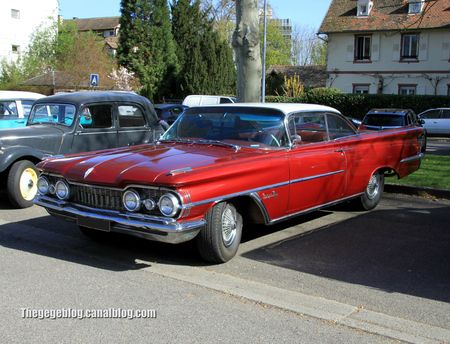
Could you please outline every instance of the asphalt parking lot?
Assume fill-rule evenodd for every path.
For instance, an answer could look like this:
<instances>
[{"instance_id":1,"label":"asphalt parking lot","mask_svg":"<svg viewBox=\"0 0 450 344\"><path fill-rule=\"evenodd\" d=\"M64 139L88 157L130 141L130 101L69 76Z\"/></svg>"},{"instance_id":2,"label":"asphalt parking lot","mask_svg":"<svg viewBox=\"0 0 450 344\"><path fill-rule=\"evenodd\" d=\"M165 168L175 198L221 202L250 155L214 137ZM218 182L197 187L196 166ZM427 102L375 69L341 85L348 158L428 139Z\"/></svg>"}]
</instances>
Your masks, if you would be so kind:
<instances>
[{"instance_id":1,"label":"asphalt parking lot","mask_svg":"<svg viewBox=\"0 0 450 344\"><path fill-rule=\"evenodd\" d=\"M450 342L450 228L448 220L450 202L387 194L379 207L368 213L352 211L345 205L314 213L271 227L253 227L247 229L238 256L224 265L208 266L198 256L192 243L175 246L136 239L115 234L96 242L82 236L74 225L54 219L37 206L24 210L11 210L5 201L0 202L0 245L2 302L0 332L7 342L97 342L110 341L126 343L151 339L157 342L241 342L358 343L365 342L384 343L394 341L442 343ZM66 319L54 320L22 319L20 310L24 307L34 309L74 308L79 309L118 307L125 309L153 308L157 311L157 319Z\"/></svg>"}]
</instances>

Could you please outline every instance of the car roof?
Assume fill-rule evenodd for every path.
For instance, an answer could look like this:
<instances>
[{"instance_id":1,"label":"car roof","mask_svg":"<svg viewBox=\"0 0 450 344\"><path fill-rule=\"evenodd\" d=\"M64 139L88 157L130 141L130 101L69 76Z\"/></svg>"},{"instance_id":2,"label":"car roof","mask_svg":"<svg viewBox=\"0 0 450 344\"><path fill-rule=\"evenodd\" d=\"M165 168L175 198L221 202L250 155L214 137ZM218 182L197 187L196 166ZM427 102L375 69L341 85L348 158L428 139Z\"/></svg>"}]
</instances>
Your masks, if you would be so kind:
<instances>
[{"instance_id":1,"label":"car roof","mask_svg":"<svg viewBox=\"0 0 450 344\"><path fill-rule=\"evenodd\" d=\"M9 99L7 100L18 99L37 99L41 98L46 97L45 95L33 92L21 91L0 91L0 99L4 100Z\"/></svg>"},{"instance_id":2,"label":"car roof","mask_svg":"<svg viewBox=\"0 0 450 344\"><path fill-rule=\"evenodd\" d=\"M408 113L409 112L414 112L410 109L390 108L381 108L377 109L372 109L367 112L367 114L374 114L393 115L404 115Z\"/></svg>"},{"instance_id":3,"label":"car roof","mask_svg":"<svg viewBox=\"0 0 450 344\"><path fill-rule=\"evenodd\" d=\"M326 111L336 113L340 113L339 111L331 107L316 104L298 103L228 103L226 104L221 104L205 106L200 107L248 107L259 108L272 109L280 111L287 115L294 112Z\"/></svg>"},{"instance_id":4,"label":"car roof","mask_svg":"<svg viewBox=\"0 0 450 344\"><path fill-rule=\"evenodd\" d=\"M161 104L154 104L155 108L161 108L159 109L174 107L179 107L188 108L186 107L188 106L177 103L165 103Z\"/></svg>"}]
</instances>

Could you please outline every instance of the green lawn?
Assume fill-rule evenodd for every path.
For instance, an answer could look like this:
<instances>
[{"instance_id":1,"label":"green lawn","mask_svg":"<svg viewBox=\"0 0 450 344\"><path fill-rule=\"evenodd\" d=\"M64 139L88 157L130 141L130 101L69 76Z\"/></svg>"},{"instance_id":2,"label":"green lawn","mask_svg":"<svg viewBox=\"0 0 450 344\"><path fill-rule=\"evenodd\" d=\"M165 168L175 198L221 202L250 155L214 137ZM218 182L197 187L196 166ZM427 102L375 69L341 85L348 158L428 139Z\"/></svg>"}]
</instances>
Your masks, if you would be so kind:
<instances>
[{"instance_id":1,"label":"green lawn","mask_svg":"<svg viewBox=\"0 0 450 344\"><path fill-rule=\"evenodd\" d=\"M386 179L386 183L393 184L398 184L416 186L428 187L440 189L450 189L450 156L425 155L419 170L408 176L399 180L397 177L390 177Z\"/></svg>"}]
</instances>

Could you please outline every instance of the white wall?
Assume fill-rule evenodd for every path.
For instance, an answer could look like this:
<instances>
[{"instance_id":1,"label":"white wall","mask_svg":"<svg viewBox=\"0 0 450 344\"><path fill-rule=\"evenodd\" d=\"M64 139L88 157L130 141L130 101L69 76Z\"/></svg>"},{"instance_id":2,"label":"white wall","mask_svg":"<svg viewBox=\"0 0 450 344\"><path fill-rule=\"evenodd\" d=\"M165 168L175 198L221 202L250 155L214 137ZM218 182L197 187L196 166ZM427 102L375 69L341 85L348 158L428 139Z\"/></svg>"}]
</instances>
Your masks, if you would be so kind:
<instances>
[{"instance_id":1,"label":"white wall","mask_svg":"<svg viewBox=\"0 0 450 344\"><path fill-rule=\"evenodd\" d=\"M48 25L53 21L57 20L59 8L57 0L0 0L0 60L5 59L9 61L17 59L18 55L12 52L12 45L18 45L22 53L26 50L32 34L37 27L44 23ZM11 15L11 9L15 9L20 11L20 19L14 19Z\"/></svg>"},{"instance_id":2,"label":"white wall","mask_svg":"<svg viewBox=\"0 0 450 344\"><path fill-rule=\"evenodd\" d=\"M360 84L371 83L370 93L377 93L378 75L382 74L384 81L383 93L390 94L398 94L398 84L417 84L417 94L434 94L436 89L433 85L440 78L437 89L437 94L447 95L447 85L450 81L450 29L445 30L424 30L420 31L419 52L419 62L399 62L400 56L401 34L397 32L376 33L372 34L371 63L357 63L353 62L354 50L354 33L329 34L328 62L327 69L331 74L327 84L340 89L351 94L353 88L352 84ZM333 70L339 73L333 74Z\"/></svg>"}]
</instances>

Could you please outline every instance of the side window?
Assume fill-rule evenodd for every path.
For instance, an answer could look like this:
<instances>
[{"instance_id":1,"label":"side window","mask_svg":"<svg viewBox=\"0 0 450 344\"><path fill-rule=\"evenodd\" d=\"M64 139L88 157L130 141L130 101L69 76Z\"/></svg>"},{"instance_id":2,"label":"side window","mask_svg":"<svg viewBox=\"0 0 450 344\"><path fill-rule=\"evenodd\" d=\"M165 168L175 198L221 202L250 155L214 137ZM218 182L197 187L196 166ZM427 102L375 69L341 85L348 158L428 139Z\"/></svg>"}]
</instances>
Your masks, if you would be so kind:
<instances>
[{"instance_id":1,"label":"side window","mask_svg":"<svg viewBox=\"0 0 450 344\"><path fill-rule=\"evenodd\" d=\"M327 141L328 137L326 130L325 115L321 113L306 113L302 114L298 114L291 116L289 123L289 132L292 141L295 140L297 144L320 142Z\"/></svg>"},{"instance_id":2,"label":"side window","mask_svg":"<svg viewBox=\"0 0 450 344\"><path fill-rule=\"evenodd\" d=\"M342 118L337 115L333 114L327 114L327 122L328 126L329 136L331 140L343 137L348 136L354 135L355 133L354 129Z\"/></svg>"},{"instance_id":3,"label":"side window","mask_svg":"<svg viewBox=\"0 0 450 344\"><path fill-rule=\"evenodd\" d=\"M442 111L442 118L449 119L450 119L450 111L449 109L445 109L443 110Z\"/></svg>"},{"instance_id":4,"label":"side window","mask_svg":"<svg viewBox=\"0 0 450 344\"><path fill-rule=\"evenodd\" d=\"M32 106L34 102L33 100L22 100L22 106L23 108L24 116L28 116L30 114Z\"/></svg>"},{"instance_id":5,"label":"side window","mask_svg":"<svg viewBox=\"0 0 450 344\"><path fill-rule=\"evenodd\" d=\"M232 103L231 99L223 97L220 98L220 102L221 104L228 103Z\"/></svg>"},{"instance_id":6,"label":"side window","mask_svg":"<svg viewBox=\"0 0 450 344\"><path fill-rule=\"evenodd\" d=\"M18 116L17 108L16 106L16 102L14 101L4 101L0 102L0 116Z\"/></svg>"},{"instance_id":7,"label":"side window","mask_svg":"<svg viewBox=\"0 0 450 344\"><path fill-rule=\"evenodd\" d=\"M421 118L426 119L436 119L440 117L440 110L431 110L426 112L421 115Z\"/></svg>"},{"instance_id":8,"label":"side window","mask_svg":"<svg viewBox=\"0 0 450 344\"><path fill-rule=\"evenodd\" d=\"M112 104L97 104L95 105L89 105L84 108L81 113L80 122L83 128L88 129L93 129L112 128Z\"/></svg>"},{"instance_id":9,"label":"side window","mask_svg":"<svg viewBox=\"0 0 450 344\"><path fill-rule=\"evenodd\" d=\"M146 124L145 118L143 112L140 107L133 105L118 105L119 122L119 126L123 128L132 127L144 127Z\"/></svg>"}]
</instances>

